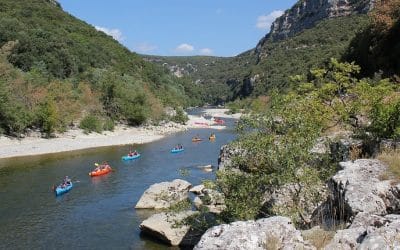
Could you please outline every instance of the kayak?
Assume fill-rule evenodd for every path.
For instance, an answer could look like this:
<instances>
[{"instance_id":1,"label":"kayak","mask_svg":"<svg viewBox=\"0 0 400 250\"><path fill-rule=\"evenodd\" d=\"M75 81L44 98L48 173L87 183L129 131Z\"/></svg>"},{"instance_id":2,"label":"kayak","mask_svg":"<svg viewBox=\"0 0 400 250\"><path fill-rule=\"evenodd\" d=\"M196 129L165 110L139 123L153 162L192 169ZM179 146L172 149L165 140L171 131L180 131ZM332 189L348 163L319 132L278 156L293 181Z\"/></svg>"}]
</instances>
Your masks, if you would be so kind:
<instances>
[{"instance_id":1,"label":"kayak","mask_svg":"<svg viewBox=\"0 0 400 250\"><path fill-rule=\"evenodd\" d=\"M92 177L103 175L107 174L112 171L112 168L109 166L108 166L104 168L99 170L90 172L89 175Z\"/></svg>"},{"instance_id":2,"label":"kayak","mask_svg":"<svg viewBox=\"0 0 400 250\"><path fill-rule=\"evenodd\" d=\"M180 148L182 149L173 149L172 148L171 153L177 153L185 151L184 150L184 148Z\"/></svg>"},{"instance_id":3,"label":"kayak","mask_svg":"<svg viewBox=\"0 0 400 250\"><path fill-rule=\"evenodd\" d=\"M214 118L214 123L218 125L224 125L225 123L225 121L221 119L217 118Z\"/></svg>"},{"instance_id":4,"label":"kayak","mask_svg":"<svg viewBox=\"0 0 400 250\"><path fill-rule=\"evenodd\" d=\"M62 185L57 186L54 191L57 197L58 196L68 192L69 191L73 188L73 185L71 181L70 183L63 187L62 186Z\"/></svg>"},{"instance_id":5,"label":"kayak","mask_svg":"<svg viewBox=\"0 0 400 250\"><path fill-rule=\"evenodd\" d=\"M199 142L203 140L199 138L192 138L192 142Z\"/></svg>"},{"instance_id":6,"label":"kayak","mask_svg":"<svg viewBox=\"0 0 400 250\"><path fill-rule=\"evenodd\" d=\"M122 160L131 160L139 158L141 155L139 154L135 155L133 155L131 156L127 155L122 157Z\"/></svg>"}]
</instances>

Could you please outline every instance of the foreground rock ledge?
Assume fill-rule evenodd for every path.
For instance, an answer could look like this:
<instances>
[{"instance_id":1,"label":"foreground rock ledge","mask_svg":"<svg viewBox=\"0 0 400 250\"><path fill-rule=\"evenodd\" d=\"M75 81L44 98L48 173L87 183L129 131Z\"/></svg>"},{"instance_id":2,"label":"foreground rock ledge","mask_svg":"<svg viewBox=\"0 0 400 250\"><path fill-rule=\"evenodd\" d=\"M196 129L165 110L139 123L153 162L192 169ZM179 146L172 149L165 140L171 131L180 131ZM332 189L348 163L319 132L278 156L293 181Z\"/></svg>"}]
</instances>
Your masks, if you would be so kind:
<instances>
[{"instance_id":1,"label":"foreground rock ledge","mask_svg":"<svg viewBox=\"0 0 400 250\"><path fill-rule=\"evenodd\" d=\"M192 185L188 182L180 179L177 179L171 182L163 182L151 185L144 193L134 208L141 209L162 209L169 208L173 205L185 200L188 199L188 192Z\"/></svg>"},{"instance_id":2,"label":"foreground rock ledge","mask_svg":"<svg viewBox=\"0 0 400 250\"><path fill-rule=\"evenodd\" d=\"M341 162L340 165L343 169L330 179L329 186L333 194L333 204L336 206L337 210L341 209L345 220L352 221L357 214L363 212L378 215L385 215L391 213L398 213L400 210L400 185L392 180L381 180L386 171L386 166L381 162L377 160L363 159L352 162Z\"/></svg>"},{"instance_id":3,"label":"foreground rock ledge","mask_svg":"<svg viewBox=\"0 0 400 250\"><path fill-rule=\"evenodd\" d=\"M290 219L285 217L276 216L270 218L262 219L255 221L242 221L216 226L208 230L202 237L199 243L195 246L194 250L215 249L249 249L254 250L277 249L316 249L302 238L300 231L296 230Z\"/></svg>"},{"instance_id":4,"label":"foreground rock ledge","mask_svg":"<svg viewBox=\"0 0 400 250\"><path fill-rule=\"evenodd\" d=\"M156 214L145 220L140 224L140 228L143 233L147 234L156 238L168 244L173 246L184 245L194 245L198 240L198 238L189 235L190 227L185 225L180 225L180 223L186 218L196 213L197 212L191 211L186 211L178 213L162 213Z\"/></svg>"}]
</instances>

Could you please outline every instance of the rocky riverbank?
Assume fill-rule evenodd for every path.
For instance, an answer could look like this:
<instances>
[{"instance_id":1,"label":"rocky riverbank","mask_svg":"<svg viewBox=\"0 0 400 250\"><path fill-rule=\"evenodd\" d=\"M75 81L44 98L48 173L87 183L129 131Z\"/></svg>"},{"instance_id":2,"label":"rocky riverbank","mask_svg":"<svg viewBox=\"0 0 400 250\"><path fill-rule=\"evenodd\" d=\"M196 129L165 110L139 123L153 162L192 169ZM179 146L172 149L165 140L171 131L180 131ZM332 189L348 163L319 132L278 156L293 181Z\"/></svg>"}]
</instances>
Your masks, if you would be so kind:
<instances>
[{"instance_id":1,"label":"rocky riverbank","mask_svg":"<svg viewBox=\"0 0 400 250\"><path fill-rule=\"evenodd\" d=\"M310 202L306 193L297 191L303 189L294 185L286 185L270 193L266 193L263 206L276 206L288 208L295 206L293 199L294 193L300 200L300 204L304 209L303 219L308 222L304 227L296 228L294 221L287 217L281 216L274 216L253 221L239 221L229 224L215 226L200 234L186 224L182 227L175 226L189 216L195 215L190 206L182 212L169 214L164 212L155 215L142 223L141 230L171 245L192 246L196 249L400 249L400 181L397 177L388 175L388 166L382 161L375 159L364 159L350 160L359 155L352 155L352 150L359 147L361 142L349 142L344 139L335 142L341 145L318 150L312 153L320 153L328 151L336 158L344 159L339 164L339 171L330 178L327 183L321 183L320 199L317 203ZM202 211L206 210L210 214L219 215L226 207L223 194L204 185L193 186L182 180L168 183L161 183L156 185L164 184L164 190L158 188L157 195L152 194L152 199L161 204L165 204L164 199L168 200L169 205L162 208L171 207L184 200L189 201L189 191L197 195L190 201L197 210ZM229 159L243 151L225 145L221 150L219 171L223 171L233 163ZM398 144L391 142L384 141L377 145L382 150L386 148L394 149ZM160 229L156 229L158 224L166 226ZM155 189L153 185L149 190ZM157 223L153 218L158 218ZM144 196L150 192L146 191Z\"/></svg>"}]
</instances>

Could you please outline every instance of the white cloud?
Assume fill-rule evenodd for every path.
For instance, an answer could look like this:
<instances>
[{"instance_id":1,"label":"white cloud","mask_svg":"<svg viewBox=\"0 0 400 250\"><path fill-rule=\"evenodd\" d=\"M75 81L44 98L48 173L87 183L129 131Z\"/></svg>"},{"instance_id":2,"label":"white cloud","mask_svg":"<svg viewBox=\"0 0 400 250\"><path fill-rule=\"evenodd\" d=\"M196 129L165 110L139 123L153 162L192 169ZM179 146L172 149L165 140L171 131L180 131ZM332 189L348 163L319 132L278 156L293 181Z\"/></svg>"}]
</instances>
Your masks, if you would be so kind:
<instances>
[{"instance_id":1,"label":"white cloud","mask_svg":"<svg viewBox=\"0 0 400 250\"><path fill-rule=\"evenodd\" d=\"M155 45L154 45L144 42L145 43L141 43L134 46L134 50L141 53L148 53L153 51L157 49L159 47Z\"/></svg>"},{"instance_id":2,"label":"white cloud","mask_svg":"<svg viewBox=\"0 0 400 250\"><path fill-rule=\"evenodd\" d=\"M275 10L273 11L267 15L258 16L256 26L258 29L266 30L270 29L271 26L275 19L281 16L284 12L280 10Z\"/></svg>"},{"instance_id":3,"label":"white cloud","mask_svg":"<svg viewBox=\"0 0 400 250\"><path fill-rule=\"evenodd\" d=\"M121 31L118 29L111 29L103 27L97 26L95 26L95 29L99 31L101 31L108 35L113 37L116 40L120 42L121 42L125 39L124 38Z\"/></svg>"},{"instance_id":4,"label":"white cloud","mask_svg":"<svg viewBox=\"0 0 400 250\"><path fill-rule=\"evenodd\" d=\"M194 46L191 45L186 43L182 43L184 44L181 44L175 48L175 51L179 53L186 53L193 52L194 50Z\"/></svg>"},{"instance_id":5,"label":"white cloud","mask_svg":"<svg viewBox=\"0 0 400 250\"><path fill-rule=\"evenodd\" d=\"M209 48L204 48L200 50L200 54L203 55L212 55L213 54L213 50Z\"/></svg>"}]
</instances>

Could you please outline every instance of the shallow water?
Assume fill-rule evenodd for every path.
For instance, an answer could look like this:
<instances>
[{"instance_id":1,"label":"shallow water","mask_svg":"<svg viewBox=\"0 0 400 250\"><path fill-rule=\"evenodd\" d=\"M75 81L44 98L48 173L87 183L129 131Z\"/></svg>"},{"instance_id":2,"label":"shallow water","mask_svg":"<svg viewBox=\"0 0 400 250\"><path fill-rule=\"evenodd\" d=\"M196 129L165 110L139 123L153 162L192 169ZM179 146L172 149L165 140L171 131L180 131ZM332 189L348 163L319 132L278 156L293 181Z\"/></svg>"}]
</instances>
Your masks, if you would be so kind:
<instances>
[{"instance_id":1,"label":"shallow water","mask_svg":"<svg viewBox=\"0 0 400 250\"><path fill-rule=\"evenodd\" d=\"M209 129L196 129L172 135L155 142L134 146L143 155L140 159L124 162L120 158L129 150L129 146L110 147L41 156L0 160L0 249L168 249L168 247L145 237L140 236L139 225L149 214L145 211L135 210L134 206L144 191L152 184L177 178L185 179L194 185L198 184L204 179L214 179L214 173L205 173L197 166L211 164L216 167L220 147L235 138L234 130L213 131ZM67 194L56 198L51 190L51 186L61 181L66 174L74 180L74 188ZM105 176L89 178L88 174L94 167L94 162L108 161L115 171ZM192 143L191 138L198 133L203 138L207 138L211 132L215 132L217 137L215 142L204 141L199 143ZM169 153L170 148L181 142L185 148L184 153L174 154ZM181 169L187 169L190 176L181 176ZM228 124L232 127L232 119Z\"/></svg>"}]
</instances>

